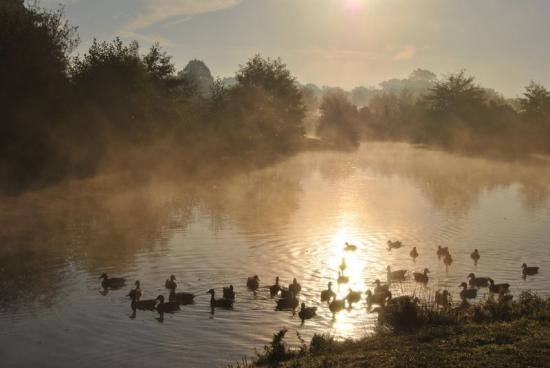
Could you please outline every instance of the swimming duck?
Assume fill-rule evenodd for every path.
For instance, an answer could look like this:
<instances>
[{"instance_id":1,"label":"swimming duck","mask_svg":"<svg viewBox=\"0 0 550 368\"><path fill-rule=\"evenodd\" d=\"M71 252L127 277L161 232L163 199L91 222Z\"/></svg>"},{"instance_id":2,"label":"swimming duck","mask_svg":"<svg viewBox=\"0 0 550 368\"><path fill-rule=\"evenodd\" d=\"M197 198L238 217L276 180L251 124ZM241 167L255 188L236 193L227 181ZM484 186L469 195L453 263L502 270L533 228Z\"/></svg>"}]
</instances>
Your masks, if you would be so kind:
<instances>
[{"instance_id":1,"label":"swimming duck","mask_svg":"<svg viewBox=\"0 0 550 368\"><path fill-rule=\"evenodd\" d=\"M296 295L300 293L301 289L301 285L298 283L296 278L294 278L292 283L291 284L290 283L288 288L290 292L294 293L294 295Z\"/></svg>"},{"instance_id":2,"label":"swimming duck","mask_svg":"<svg viewBox=\"0 0 550 368\"><path fill-rule=\"evenodd\" d=\"M443 261L446 266L450 266L452 264L453 260L453 259L450 253L446 253L444 257L444 259Z\"/></svg>"},{"instance_id":3,"label":"swimming duck","mask_svg":"<svg viewBox=\"0 0 550 368\"><path fill-rule=\"evenodd\" d=\"M341 271L338 272L338 276L337 283L340 284L345 284L349 282L349 277L345 276Z\"/></svg>"},{"instance_id":4,"label":"swimming duck","mask_svg":"<svg viewBox=\"0 0 550 368\"><path fill-rule=\"evenodd\" d=\"M445 256L445 255L449 254L449 250L448 247L441 247L439 244L438 247L437 252L436 252L439 257Z\"/></svg>"},{"instance_id":5,"label":"swimming duck","mask_svg":"<svg viewBox=\"0 0 550 368\"><path fill-rule=\"evenodd\" d=\"M386 305L386 300L391 298L391 294L389 291L381 293L372 293L371 290L367 290L366 295L366 297L367 305L371 306L373 304L378 304L382 306Z\"/></svg>"},{"instance_id":6,"label":"swimming duck","mask_svg":"<svg viewBox=\"0 0 550 368\"><path fill-rule=\"evenodd\" d=\"M247 282L247 288L253 291L257 290L259 287L259 277L256 275L252 276L254 277L248 277Z\"/></svg>"},{"instance_id":7,"label":"swimming duck","mask_svg":"<svg viewBox=\"0 0 550 368\"><path fill-rule=\"evenodd\" d=\"M427 274L431 272L426 268L425 268L423 272L424 273L414 272L413 275L416 282L424 283L424 284L428 283L429 279L429 278Z\"/></svg>"},{"instance_id":8,"label":"swimming duck","mask_svg":"<svg viewBox=\"0 0 550 368\"><path fill-rule=\"evenodd\" d=\"M176 281L175 283L176 277L173 275L171 275L170 278L165 281L165 288L170 290L178 288L177 287Z\"/></svg>"},{"instance_id":9,"label":"swimming duck","mask_svg":"<svg viewBox=\"0 0 550 368\"><path fill-rule=\"evenodd\" d=\"M476 277L474 273L470 273L468 276L469 280L469 284L470 286L479 287L488 287L489 285L489 279L491 278L485 277Z\"/></svg>"},{"instance_id":10,"label":"swimming duck","mask_svg":"<svg viewBox=\"0 0 550 368\"><path fill-rule=\"evenodd\" d=\"M299 301L297 297L291 291L289 296L285 298L280 298L277 302L276 310L282 311L286 310L290 310L294 311L298 306L299 305Z\"/></svg>"},{"instance_id":11,"label":"swimming duck","mask_svg":"<svg viewBox=\"0 0 550 368\"><path fill-rule=\"evenodd\" d=\"M131 298L129 299L135 300L133 299L139 300L141 297L142 293L140 287L140 282L141 281L137 280L135 282L135 289L130 290L130 291L127 296Z\"/></svg>"},{"instance_id":12,"label":"swimming duck","mask_svg":"<svg viewBox=\"0 0 550 368\"><path fill-rule=\"evenodd\" d=\"M393 249L397 249L401 248L403 244L402 243L401 241L394 241L388 240L387 243L388 247L388 251L391 251Z\"/></svg>"},{"instance_id":13,"label":"swimming duck","mask_svg":"<svg viewBox=\"0 0 550 368\"><path fill-rule=\"evenodd\" d=\"M175 302L182 305L190 304L194 303L194 301L195 295L191 293L181 292L176 293L174 289L171 289L170 292L169 297L169 301L171 302Z\"/></svg>"},{"instance_id":14,"label":"swimming duck","mask_svg":"<svg viewBox=\"0 0 550 368\"><path fill-rule=\"evenodd\" d=\"M162 314L163 313L171 313L176 311L180 309L179 304L179 303L171 301L165 303L164 300L164 296L160 295L159 295L156 300L160 301L159 302L156 307L157 311Z\"/></svg>"},{"instance_id":15,"label":"swimming duck","mask_svg":"<svg viewBox=\"0 0 550 368\"><path fill-rule=\"evenodd\" d=\"M210 304L212 308L217 307L230 309L233 308L234 300L235 299L230 299L222 298L216 299L215 296L215 291L211 288L208 292L211 296Z\"/></svg>"},{"instance_id":16,"label":"swimming duck","mask_svg":"<svg viewBox=\"0 0 550 368\"><path fill-rule=\"evenodd\" d=\"M355 251L357 250L357 246L349 243L347 242L345 242L345 246L344 250L347 251Z\"/></svg>"},{"instance_id":17,"label":"swimming duck","mask_svg":"<svg viewBox=\"0 0 550 368\"><path fill-rule=\"evenodd\" d=\"M478 249L475 249L470 255L471 259L475 261L476 262L480 259L480 255Z\"/></svg>"},{"instance_id":18,"label":"swimming duck","mask_svg":"<svg viewBox=\"0 0 550 368\"><path fill-rule=\"evenodd\" d=\"M275 284L271 286L270 287L270 295L273 296L277 295L281 289L281 288L279 284L279 277L277 276L275 280Z\"/></svg>"},{"instance_id":19,"label":"swimming duck","mask_svg":"<svg viewBox=\"0 0 550 368\"><path fill-rule=\"evenodd\" d=\"M539 271L539 267L536 267L532 266L528 267L524 262L522 265L522 272L524 276L529 275L533 275L538 273Z\"/></svg>"},{"instance_id":20,"label":"swimming duck","mask_svg":"<svg viewBox=\"0 0 550 368\"><path fill-rule=\"evenodd\" d=\"M301 303L301 308L298 314L303 323L306 319L310 319L314 317L316 314L317 307L307 307L306 308L305 303Z\"/></svg>"},{"instance_id":21,"label":"swimming duck","mask_svg":"<svg viewBox=\"0 0 550 368\"><path fill-rule=\"evenodd\" d=\"M126 279L124 278L109 278L107 274L103 273L100 278L103 279L101 284L104 289L111 288L111 289L115 289L123 287L126 283Z\"/></svg>"},{"instance_id":22,"label":"swimming duck","mask_svg":"<svg viewBox=\"0 0 550 368\"><path fill-rule=\"evenodd\" d=\"M339 300L334 297L332 301L331 301L329 305L329 309L333 315L333 318L335 314L345 309L345 299Z\"/></svg>"},{"instance_id":23,"label":"swimming duck","mask_svg":"<svg viewBox=\"0 0 550 368\"><path fill-rule=\"evenodd\" d=\"M235 294L233 285L228 286L230 287L223 287L223 298L228 299L235 299Z\"/></svg>"},{"instance_id":24,"label":"swimming duck","mask_svg":"<svg viewBox=\"0 0 550 368\"><path fill-rule=\"evenodd\" d=\"M468 288L468 285L464 282L463 282L458 286L463 288L463 289L460 293L460 297L465 300L466 299L474 299L477 295L477 289L473 288Z\"/></svg>"},{"instance_id":25,"label":"swimming duck","mask_svg":"<svg viewBox=\"0 0 550 368\"><path fill-rule=\"evenodd\" d=\"M141 300L134 294L132 297L131 306L132 310L152 310L156 309L157 299Z\"/></svg>"},{"instance_id":26,"label":"swimming duck","mask_svg":"<svg viewBox=\"0 0 550 368\"><path fill-rule=\"evenodd\" d=\"M443 290L442 292L438 291L436 291L435 296L435 302L436 306L442 306L443 308L447 308L450 306L450 302L449 298L450 294L447 290Z\"/></svg>"},{"instance_id":27,"label":"swimming duck","mask_svg":"<svg viewBox=\"0 0 550 368\"><path fill-rule=\"evenodd\" d=\"M343 271L347 268L347 266L346 262L344 258L342 258L342 260L339 266L340 270Z\"/></svg>"},{"instance_id":28,"label":"swimming duck","mask_svg":"<svg viewBox=\"0 0 550 368\"><path fill-rule=\"evenodd\" d=\"M346 299L350 308L351 308L353 303L356 303L360 301L361 299L361 292L357 291L354 291L350 288L347 295L346 294L345 301Z\"/></svg>"},{"instance_id":29,"label":"swimming duck","mask_svg":"<svg viewBox=\"0 0 550 368\"><path fill-rule=\"evenodd\" d=\"M416 247L413 247L410 253L410 256L414 259L416 259L419 255L417 251Z\"/></svg>"},{"instance_id":30,"label":"swimming duck","mask_svg":"<svg viewBox=\"0 0 550 368\"><path fill-rule=\"evenodd\" d=\"M493 279L489 278L489 283L490 283L489 287L489 291L492 293L496 293L499 294L502 292L506 292L509 290L510 284L508 283L495 284Z\"/></svg>"},{"instance_id":31,"label":"swimming duck","mask_svg":"<svg viewBox=\"0 0 550 368\"><path fill-rule=\"evenodd\" d=\"M280 292L280 297L283 298L289 298L291 294L291 291L287 288L281 287Z\"/></svg>"},{"instance_id":32,"label":"swimming duck","mask_svg":"<svg viewBox=\"0 0 550 368\"><path fill-rule=\"evenodd\" d=\"M389 285L382 285L379 279L376 279L374 283L376 286L374 290L374 294L385 294L389 293Z\"/></svg>"},{"instance_id":33,"label":"swimming duck","mask_svg":"<svg viewBox=\"0 0 550 368\"><path fill-rule=\"evenodd\" d=\"M392 272L390 266L387 266L387 278L388 282L395 281L403 281L405 278L407 270L397 270Z\"/></svg>"},{"instance_id":34,"label":"swimming duck","mask_svg":"<svg viewBox=\"0 0 550 368\"><path fill-rule=\"evenodd\" d=\"M420 300L416 297L411 296L407 295L401 295L397 297L393 298L390 293L390 297L388 299L387 303L389 307L403 306L411 304L417 304Z\"/></svg>"},{"instance_id":35,"label":"swimming duck","mask_svg":"<svg viewBox=\"0 0 550 368\"><path fill-rule=\"evenodd\" d=\"M321 294L321 301L324 302L329 302L331 298L336 297L336 295L332 289L332 282L328 282L328 287L327 289L322 291Z\"/></svg>"}]
</instances>

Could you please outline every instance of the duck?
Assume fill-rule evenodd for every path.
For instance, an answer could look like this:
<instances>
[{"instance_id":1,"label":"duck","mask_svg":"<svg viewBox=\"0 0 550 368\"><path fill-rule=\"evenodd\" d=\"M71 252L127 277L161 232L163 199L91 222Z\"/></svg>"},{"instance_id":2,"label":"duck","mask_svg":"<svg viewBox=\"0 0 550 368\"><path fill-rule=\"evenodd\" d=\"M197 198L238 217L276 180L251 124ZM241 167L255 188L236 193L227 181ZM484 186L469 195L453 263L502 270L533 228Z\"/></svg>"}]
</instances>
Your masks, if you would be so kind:
<instances>
[{"instance_id":1,"label":"duck","mask_svg":"<svg viewBox=\"0 0 550 368\"><path fill-rule=\"evenodd\" d=\"M449 250L448 247L442 247L439 245L438 244L438 248L436 252L439 257L446 256L444 255L449 254Z\"/></svg>"},{"instance_id":2,"label":"duck","mask_svg":"<svg viewBox=\"0 0 550 368\"><path fill-rule=\"evenodd\" d=\"M387 243L388 247L388 251L391 251L393 249L397 249L401 248L403 244L402 243L401 241L394 241L388 240Z\"/></svg>"},{"instance_id":3,"label":"duck","mask_svg":"<svg viewBox=\"0 0 550 368\"><path fill-rule=\"evenodd\" d=\"M247 288L253 291L256 291L259 287L260 278L256 275L252 276L254 277L248 277L247 282Z\"/></svg>"},{"instance_id":4,"label":"duck","mask_svg":"<svg viewBox=\"0 0 550 368\"><path fill-rule=\"evenodd\" d=\"M185 305L194 303L194 301L195 295L191 293L181 292L175 293L175 289L171 289L170 292L169 297L169 301L171 302L175 302L182 305Z\"/></svg>"},{"instance_id":5,"label":"duck","mask_svg":"<svg viewBox=\"0 0 550 368\"><path fill-rule=\"evenodd\" d=\"M110 278L106 273L103 273L99 278L103 279L101 284L104 289L111 288L111 289L115 289L123 287L126 283L126 279L124 278L118 278L114 277Z\"/></svg>"},{"instance_id":6,"label":"duck","mask_svg":"<svg viewBox=\"0 0 550 368\"><path fill-rule=\"evenodd\" d=\"M435 302L436 306L442 306L443 308L447 308L450 306L450 302L449 298L450 294L447 290L443 290L442 292L438 291L436 291L435 296Z\"/></svg>"},{"instance_id":7,"label":"duck","mask_svg":"<svg viewBox=\"0 0 550 368\"><path fill-rule=\"evenodd\" d=\"M273 296L277 295L281 289L280 285L279 284L279 277L277 276L275 280L275 284L269 287L270 291L270 295Z\"/></svg>"},{"instance_id":8,"label":"duck","mask_svg":"<svg viewBox=\"0 0 550 368\"><path fill-rule=\"evenodd\" d=\"M351 308L353 303L356 303L360 301L361 299L361 292L357 291L354 291L350 288L347 295L346 295L345 299L348 303L349 307Z\"/></svg>"},{"instance_id":9,"label":"duck","mask_svg":"<svg viewBox=\"0 0 550 368\"><path fill-rule=\"evenodd\" d=\"M488 287L489 285L489 279L491 278L485 277L476 277L474 273L470 273L468 276L469 280L469 284L470 286L479 287Z\"/></svg>"},{"instance_id":10,"label":"duck","mask_svg":"<svg viewBox=\"0 0 550 368\"><path fill-rule=\"evenodd\" d=\"M280 290L280 297L283 298L289 298L291 294L291 291L287 288L282 287Z\"/></svg>"},{"instance_id":11,"label":"duck","mask_svg":"<svg viewBox=\"0 0 550 368\"><path fill-rule=\"evenodd\" d=\"M215 297L215 292L212 288L206 293L211 295L211 299L210 302L211 308L213 308L217 307L229 309L233 308L234 300L234 299L221 298L217 299Z\"/></svg>"},{"instance_id":12,"label":"duck","mask_svg":"<svg viewBox=\"0 0 550 368\"><path fill-rule=\"evenodd\" d=\"M470 255L471 259L475 261L473 262L477 262L480 258L480 255L478 249L474 249L474 250Z\"/></svg>"},{"instance_id":13,"label":"duck","mask_svg":"<svg viewBox=\"0 0 550 368\"><path fill-rule=\"evenodd\" d=\"M374 294L385 294L389 293L389 285L382 285L379 279L374 280L374 284L376 284L376 286L374 290Z\"/></svg>"},{"instance_id":14,"label":"duck","mask_svg":"<svg viewBox=\"0 0 550 368\"><path fill-rule=\"evenodd\" d=\"M510 284L508 283L495 284L493 279L489 278L489 290L491 293L495 293L498 294L507 292L509 290Z\"/></svg>"},{"instance_id":15,"label":"duck","mask_svg":"<svg viewBox=\"0 0 550 368\"><path fill-rule=\"evenodd\" d=\"M366 295L366 301L368 306L370 306L373 304L378 304L384 306L386 302L387 299L391 298L391 294L388 290L386 293L374 293L370 290L367 290Z\"/></svg>"},{"instance_id":16,"label":"duck","mask_svg":"<svg viewBox=\"0 0 550 368\"><path fill-rule=\"evenodd\" d=\"M539 267L536 267L532 266L528 267L524 262L522 265L522 272L524 276L529 275L534 275L538 273L539 271Z\"/></svg>"},{"instance_id":17,"label":"duck","mask_svg":"<svg viewBox=\"0 0 550 368\"><path fill-rule=\"evenodd\" d=\"M290 292L294 293L294 295L296 295L300 293L301 289L301 285L298 283L296 278L294 278L292 283L291 284L290 283L288 288Z\"/></svg>"},{"instance_id":18,"label":"duck","mask_svg":"<svg viewBox=\"0 0 550 368\"><path fill-rule=\"evenodd\" d=\"M391 267L389 266L387 266L387 276L388 282L395 281L403 281L405 278L407 271L405 270L401 270L391 271Z\"/></svg>"},{"instance_id":19,"label":"duck","mask_svg":"<svg viewBox=\"0 0 550 368\"><path fill-rule=\"evenodd\" d=\"M357 250L357 246L353 244L351 244L347 242L345 242L345 246L344 250L347 251L351 251L353 252Z\"/></svg>"},{"instance_id":20,"label":"duck","mask_svg":"<svg viewBox=\"0 0 550 368\"><path fill-rule=\"evenodd\" d=\"M131 307L133 311L140 310L151 310L151 311L156 309L157 299L139 300L139 299L135 293L134 295L132 295Z\"/></svg>"},{"instance_id":21,"label":"duck","mask_svg":"<svg viewBox=\"0 0 550 368\"><path fill-rule=\"evenodd\" d=\"M336 297L336 295L332 289L332 282L328 282L328 284L327 289L322 291L321 294L321 301L324 302L329 302L331 298Z\"/></svg>"},{"instance_id":22,"label":"duck","mask_svg":"<svg viewBox=\"0 0 550 368\"><path fill-rule=\"evenodd\" d=\"M408 295L401 295L397 297L393 298L390 293L390 297L389 297L387 302L388 306L392 307L401 306L407 305L412 303L417 304L420 300L416 297Z\"/></svg>"},{"instance_id":23,"label":"duck","mask_svg":"<svg viewBox=\"0 0 550 368\"><path fill-rule=\"evenodd\" d=\"M335 314L345 309L345 299L338 300L335 296L332 301L329 304L329 309L333 315L333 318Z\"/></svg>"},{"instance_id":24,"label":"duck","mask_svg":"<svg viewBox=\"0 0 550 368\"><path fill-rule=\"evenodd\" d=\"M445 254L444 259L443 261L446 266L450 266L452 264L453 260L453 259L450 253L446 253L448 254Z\"/></svg>"},{"instance_id":25,"label":"duck","mask_svg":"<svg viewBox=\"0 0 550 368\"><path fill-rule=\"evenodd\" d=\"M419 255L417 250L416 247L413 247L410 253L410 257L413 257L411 258L416 259Z\"/></svg>"},{"instance_id":26,"label":"duck","mask_svg":"<svg viewBox=\"0 0 550 368\"><path fill-rule=\"evenodd\" d=\"M458 286L463 288L464 289L460 292L460 296L463 300L468 299L472 299L476 298L477 294L477 289L473 288L468 288L468 285L464 282L463 282Z\"/></svg>"},{"instance_id":27,"label":"duck","mask_svg":"<svg viewBox=\"0 0 550 368\"><path fill-rule=\"evenodd\" d=\"M413 274L415 281L418 282L426 284L429 280L428 273L430 273L430 272L426 267L423 272L424 273L414 272Z\"/></svg>"},{"instance_id":28,"label":"duck","mask_svg":"<svg viewBox=\"0 0 550 368\"><path fill-rule=\"evenodd\" d=\"M165 281L165 288L170 290L178 288L177 287L177 285L175 281L176 281L176 277L173 275L171 275L170 278Z\"/></svg>"},{"instance_id":29,"label":"duck","mask_svg":"<svg viewBox=\"0 0 550 368\"><path fill-rule=\"evenodd\" d=\"M277 301L276 310L283 311L287 310L291 310L293 311L297 308L299 304L299 300L298 299L294 293L290 292L290 295L287 297L278 299Z\"/></svg>"},{"instance_id":30,"label":"duck","mask_svg":"<svg viewBox=\"0 0 550 368\"><path fill-rule=\"evenodd\" d=\"M347 266L346 262L344 258L342 258L342 260L339 266L339 267L342 272L346 270L345 269L347 268Z\"/></svg>"},{"instance_id":31,"label":"duck","mask_svg":"<svg viewBox=\"0 0 550 368\"><path fill-rule=\"evenodd\" d=\"M156 300L159 302L156 307L157 311L162 314L163 313L171 313L176 311L180 309L179 303L171 301L167 302L164 302L165 299L163 295L159 295Z\"/></svg>"},{"instance_id":32,"label":"duck","mask_svg":"<svg viewBox=\"0 0 550 368\"><path fill-rule=\"evenodd\" d=\"M130 299L134 300L139 300L141 297L142 293L140 287L140 282L141 281L137 280L135 282L135 288L131 290L130 291L127 296L131 298Z\"/></svg>"},{"instance_id":33,"label":"duck","mask_svg":"<svg viewBox=\"0 0 550 368\"><path fill-rule=\"evenodd\" d=\"M310 319L317 315L316 314L317 307L307 307L306 308L305 303L301 303L301 308L298 314L303 324L306 319Z\"/></svg>"},{"instance_id":34,"label":"duck","mask_svg":"<svg viewBox=\"0 0 550 368\"><path fill-rule=\"evenodd\" d=\"M228 299L235 299L235 294L233 285L229 285L229 287L223 287L223 298Z\"/></svg>"},{"instance_id":35,"label":"duck","mask_svg":"<svg viewBox=\"0 0 550 368\"><path fill-rule=\"evenodd\" d=\"M338 272L338 276L337 283L340 284L347 284L349 281L349 277L345 276L341 271Z\"/></svg>"}]
</instances>

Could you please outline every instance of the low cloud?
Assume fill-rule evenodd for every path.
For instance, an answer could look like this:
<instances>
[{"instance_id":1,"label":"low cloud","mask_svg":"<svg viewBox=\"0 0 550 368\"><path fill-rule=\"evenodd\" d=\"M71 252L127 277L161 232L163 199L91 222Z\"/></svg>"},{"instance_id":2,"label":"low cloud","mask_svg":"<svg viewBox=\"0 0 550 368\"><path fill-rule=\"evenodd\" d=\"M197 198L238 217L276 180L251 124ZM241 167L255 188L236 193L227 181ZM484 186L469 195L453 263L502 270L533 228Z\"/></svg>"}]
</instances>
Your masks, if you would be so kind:
<instances>
[{"instance_id":1,"label":"low cloud","mask_svg":"<svg viewBox=\"0 0 550 368\"><path fill-rule=\"evenodd\" d=\"M409 60L411 59L417 54L418 50L416 46L411 44L412 45L407 45L402 48L399 52L392 56L392 60L395 61L400 61Z\"/></svg>"}]
</instances>

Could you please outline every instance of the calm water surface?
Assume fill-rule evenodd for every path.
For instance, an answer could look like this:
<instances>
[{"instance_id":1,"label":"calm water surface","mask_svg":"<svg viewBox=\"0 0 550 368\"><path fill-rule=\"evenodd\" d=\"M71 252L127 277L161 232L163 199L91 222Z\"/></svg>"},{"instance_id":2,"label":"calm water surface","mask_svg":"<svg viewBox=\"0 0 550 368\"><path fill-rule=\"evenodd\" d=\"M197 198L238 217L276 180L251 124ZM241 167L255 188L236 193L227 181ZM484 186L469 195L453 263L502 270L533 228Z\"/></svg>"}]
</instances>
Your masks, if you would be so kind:
<instances>
[{"instance_id":1,"label":"calm water surface","mask_svg":"<svg viewBox=\"0 0 550 368\"><path fill-rule=\"evenodd\" d=\"M516 163L458 156L399 144L369 144L352 153L304 153L272 167L226 179L192 183L185 179L135 178L126 175L76 182L0 202L0 363L1 367L189 367L224 366L262 347L276 330L287 326L289 343L298 343L297 332L308 341L314 333L330 333L338 338L359 337L372 332L377 316L368 312L364 301L332 318L326 306L319 303L319 294L330 280L335 280L341 259L345 257L351 282L337 290L343 296L349 288L365 291L376 278L385 279L385 266L419 271L427 267L433 272L427 289L410 282L392 286L395 293L410 292L426 298L440 288L448 288L458 300L458 286L469 272L493 277L498 282L510 282L514 294L528 288L549 296L550 290L550 162L542 159ZM133 320L126 294L135 279L141 280L144 299L166 293L162 284L171 273L178 277L178 289L197 293L196 303L159 322L154 312L139 312ZM301 300L318 307L318 317L301 326L299 319L288 312L274 312L275 302L264 288L255 295L245 289L246 277L257 273L264 285L272 285L277 274L285 285L296 276L302 285ZM219 310L210 315L208 289L218 290L230 283L235 284L237 300L233 311ZM102 296L99 277L102 272L129 278L129 287ZM447 270L434 253L438 245L449 246L455 261ZM523 262L540 266L542 274L522 280L520 267ZM401 240L407 247L387 252L386 240ZM360 246L355 254L342 251L345 240ZM480 249L481 261L475 266L468 256L474 248ZM414 263L407 254L414 245L421 254Z\"/></svg>"}]
</instances>

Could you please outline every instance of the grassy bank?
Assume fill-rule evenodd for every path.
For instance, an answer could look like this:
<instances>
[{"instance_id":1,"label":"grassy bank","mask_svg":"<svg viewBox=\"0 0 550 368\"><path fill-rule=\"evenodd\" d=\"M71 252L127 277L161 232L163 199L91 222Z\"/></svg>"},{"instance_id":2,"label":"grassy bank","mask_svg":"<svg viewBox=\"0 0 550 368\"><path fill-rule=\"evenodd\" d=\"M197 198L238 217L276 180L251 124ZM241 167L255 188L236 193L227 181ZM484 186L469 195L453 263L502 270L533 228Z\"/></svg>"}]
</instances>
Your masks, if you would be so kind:
<instances>
[{"instance_id":1,"label":"grassy bank","mask_svg":"<svg viewBox=\"0 0 550 368\"><path fill-rule=\"evenodd\" d=\"M550 299L545 300L529 292L524 292L516 302L496 303L492 299L470 307L461 314L456 314L456 309L443 312L436 312L439 318L432 318L434 311L421 310L419 306L416 322L407 326L393 324L395 319L388 325L387 320L381 321L379 330L373 335L356 340L336 341L330 336L314 336L309 344L304 344L299 348L290 349L284 342L284 330L275 335L271 344L266 346L255 362L239 364L235 367L269 366L286 367L550 367Z\"/></svg>"}]
</instances>

